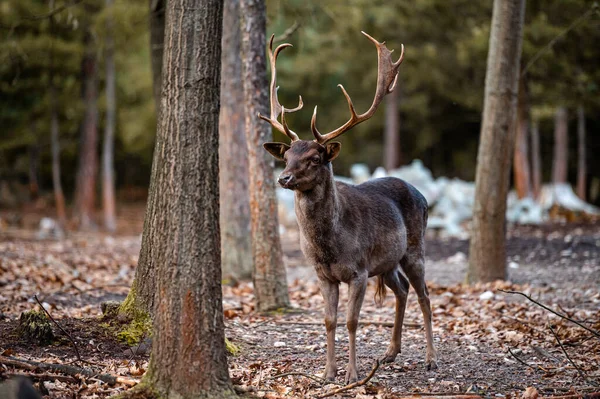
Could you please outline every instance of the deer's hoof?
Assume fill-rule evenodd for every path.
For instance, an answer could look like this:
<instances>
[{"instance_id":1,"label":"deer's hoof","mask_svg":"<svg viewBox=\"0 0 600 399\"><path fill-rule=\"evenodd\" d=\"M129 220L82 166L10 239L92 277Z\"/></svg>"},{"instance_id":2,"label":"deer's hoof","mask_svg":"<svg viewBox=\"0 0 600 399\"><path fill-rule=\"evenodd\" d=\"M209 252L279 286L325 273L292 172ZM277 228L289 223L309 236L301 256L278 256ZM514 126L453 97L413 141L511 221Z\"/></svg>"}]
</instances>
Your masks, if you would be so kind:
<instances>
[{"instance_id":1,"label":"deer's hoof","mask_svg":"<svg viewBox=\"0 0 600 399\"><path fill-rule=\"evenodd\" d=\"M426 370L428 371L438 369L438 365L436 360L435 359L431 359L426 362Z\"/></svg>"},{"instance_id":2,"label":"deer's hoof","mask_svg":"<svg viewBox=\"0 0 600 399\"><path fill-rule=\"evenodd\" d=\"M395 350L391 348L388 348L382 359L381 358L380 363L384 364L387 363L393 363L395 360L397 356L400 351Z\"/></svg>"},{"instance_id":3,"label":"deer's hoof","mask_svg":"<svg viewBox=\"0 0 600 399\"><path fill-rule=\"evenodd\" d=\"M334 382L336 378L337 374L337 367L333 366L333 367L326 366L326 369L323 375L323 379L324 379L327 381Z\"/></svg>"},{"instance_id":4,"label":"deer's hoof","mask_svg":"<svg viewBox=\"0 0 600 399\"><path fill-rule=\"evenodd\" d=\"M358 377L357 372L355 369L350 369L346 372L345 383L347 385L353 383L357 381L358 381Z\"/></svg>"}]
</instances>

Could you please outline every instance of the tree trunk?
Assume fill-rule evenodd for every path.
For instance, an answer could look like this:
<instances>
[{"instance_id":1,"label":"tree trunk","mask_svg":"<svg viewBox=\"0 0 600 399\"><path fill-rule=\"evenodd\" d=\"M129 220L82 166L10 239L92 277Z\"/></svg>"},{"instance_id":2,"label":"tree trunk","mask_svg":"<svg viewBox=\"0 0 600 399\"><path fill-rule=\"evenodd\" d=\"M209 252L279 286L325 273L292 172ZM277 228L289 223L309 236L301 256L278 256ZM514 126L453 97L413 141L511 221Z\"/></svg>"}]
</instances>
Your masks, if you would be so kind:
<instances>
[{"instance_id":1,"label":"tree trunk","mask_svg":"<svg viewBox=\"0 0 600 399\"><path fill-rule=\"evenodd\" d=\"M244 96L241 71L241 39L239 5L239 0L225 0L223 16L222 61L221 98L221 106L219 126L220 144L219 148L220 170L220 216L222 267L224 278L247 279L251 278L253 265L251 246L250 223L248 156L244 124Z\"/></svg>"},{"instance_id":2,"label":"tree trunk","mask_svg":"<svg viewBox=\"0 0 600 399\"><path fill-rule=\"evenodd\" d=\"M537 120L532 120L531 137L531 156L532 164L531 162L532 172L532 186L534 198L537 199L541 193L542 184L541 161L541 155L539 133L539 126Z\"/></svg>"},{"instance_id":3,"label":"tree trunk","mask_svg":"<svg viewBox=\"0 0 600 399\"><path fill-rule=\"evenodd\" d=\"M561 106L557 108L555 115L554 146L554 152L552 168L552 179L553 183L563 183L567 182L568 172L568 116L566 108Z\"/></svg>"},{"instance_id":4,"label":"tree trunk","mask_svg":"<svg viewBox=\"0 0 600 399\"><path fill-rule=\"evenodd\" d=\"M85 112L81 135L75 197L76 215L79 221L80 230L88 230L95 227L93 220L95 197L97 166L98 117L97 100L97 67L96 52L91 32L86 32L84 43L86 51L82 64L83 80L84 87L83 91L85 107Z\"/></svg>"},{"instance_id":5,"label":"tree trunk","mask_svg":"<svg viewBox=\"0 0 600 399\"><path fill-rule=\"evenodd\" d=\"M102 181L103 197L104 227L110 232L116 232L116 210L115 189L114 166L114 138L116 123L116 92L114 50L112 20L112 13L108 18L106 23L105 54L106 94L106 117L102 159L103 169L103 177ZM110 9L114 0L105 0L106 8Z\"/></svg>"},{"instance_id":6,"label":"tree trunk","mask_svg":"<svg viewBox=\"0 0 600 399\"><path fill-rule=\"evenodd\" d=\"M248 150L250 177L250 203L253 259L254 263L254 272L253 279L258 311L264 311L289 306L286 272L282 259L281 243L278 231L278 221L274 182L274 162L268 153L261 148L264 142L272 141L271 126L258 120L257 113L268 114L269 110L268 88L266 76L265 32L266 26L266 9L264 0L241 0L240 5L242 24L242 50L245 120Z\"/></svg>"},{"instance_id":7,"label":"tree trunk","mask_svg":"<svg viewBox=\"0 0 600 399\"><path fill-rule=\"evenodd\" d=\"M578 161L577 184L577 189L576 187L577 194L582 200L586 201L586 190L587 192L586 183L587 168L586 161L586 137L585 114L584 108L581 104L577 109L578 115Z\"/></svg>"},{"instance_id":8,"label":"tree trunk","mask_svg":"<svg viewBox=\"0 0 600 399\"><path fill-rule=\"evenodd\" d=\"M139 262L157 272L152 355L145 381L161 398L221 398L234 396L228 373L225 347L221 284L219 217L218 156L218 133L220 68L222 17L222 2L218 0L169 0L167 16L163 98L168 106L160 113L152 177Z\"/></svg>"},{"instance_id":9,"label":"tree trunk","mask_svg":"<svg viewBox=\"0 0 600 399\"><path fill-rule=\"evenodd\" d=\"M486 76L483 117L476 172L476 187L470 245L469 268L467 278L470 283L491 281L506 278L505 226L506 199L508 190L511 157L514 146L514 130L522 39L522 33L525 8L525 0L494 0Z\"/></svg>"},{"instance_id":10,"label":"tree trunk","mask_svg":"<svg viewBox=\"0 0 600 399\"><path fill-rule=\"evenodd\" d=\"M63 229L66 225L66 211L65 200L61 182L60 159L59 124L58 118L57 97L55 82L55 70L53 42L50 49L49 85L50 97L50 118L52 166L52 176L54 196L58 222ZM49 16L50 26L50 33L54 38L54 16ZM50 10L54 10L54 0L50 0L49 5Z\"/></svg>"},{"instance_id":11,"label":"tree trunk","mask_svg":"<svg viewBox=\"0 0 600 399\"><path fill-rule=\"evenodd\" d=\"M384 146L385 150L384 155L384 167L388 172L400 166L401 160L400 135L400 117L398 105L399 105L400 87L397 87L394 91L387 96L385 100L385 127Z\"/></svg>"},{"instance_id":12,"label":"tree trunk","mask_svg":"<svg viewBox=\"0 0 600 399\"><path fill-rule=\"evenodd\" d=\"M150 39L151 61L153 84L153 92L155 100L155 104L158 116L161 100L162 76L162 67L164 48L166 5L167 0L150 0L150 12L149 16L150 26Z\"/></svg>"},{"instance_id":13,"label":"tree trunk","mask_svg":"<svg viewBox=\"0 0 600 399\"><path fill-rule=\"evenodd\" d=\"M150 8L150 46L153 86L153 91L157 113L157 119L160 120L160 106L162 99L162 83L165 25L167 10L166 11L167 0L150 0L149 6ZM136 317L140 316L144 317L153 312L154 306L154 294L156 290L156 270L152 268L150 262L141 262L141 258L136 269L133 283L127 297L121 307L120 312L130 317ZM157 180L156 174L156 168L152 167L149 192L156 190L153 186ZM157 153L158 145L155 143L153 159L157 158ZM144 229L147 228L148 219L145 219ZM150 245L143 242L142 245Z\"/></svg>"},{"instance_id":14,"label":"tree trunk","mask_svg":"<svg viewBox=\"0 0 600 399\"><path fill-rule=\"evenodd\" d=\"M520 80L519 89L517 110L516 131L513 168L516 192L519 199L527 197L531 195L531 179L528 142L529 128L529 110L527 84L525 78Z\"/></svg>"},{"instance_id":15,"label":"tree trunk","mask_svg":"<svg viewBox=\"0 0 600 399\"><path fill-rule=\"evenodd\" d=\"M36 200L39 196L39 144L36 143L29 146L28 150L29 158L29 192L31 200Z\"/></svg>"}]
</instances>

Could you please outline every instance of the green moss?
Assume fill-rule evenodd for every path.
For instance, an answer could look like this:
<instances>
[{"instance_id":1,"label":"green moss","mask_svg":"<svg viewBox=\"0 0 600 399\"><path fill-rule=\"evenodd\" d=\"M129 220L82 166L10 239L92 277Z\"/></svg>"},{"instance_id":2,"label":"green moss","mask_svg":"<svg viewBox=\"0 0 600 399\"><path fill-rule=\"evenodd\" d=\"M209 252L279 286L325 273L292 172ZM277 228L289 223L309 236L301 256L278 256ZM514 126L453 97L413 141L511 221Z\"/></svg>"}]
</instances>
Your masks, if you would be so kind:
<instances>
[{"instance_id":1,"label":"green moss","mask_svg":"<svg viewBox=\"0 0 600 399\"><path fill-rule=\"evenodd\" d=\"M227 352L233 356L237 356L241 351L241 348L235 344L225 337L225 345Z\"/></svg>"},{"instance_id":2,"label":"green moss","mask_svg":"<svg viewBox=\"0 0 600 399\"><path fill-rule=\"evenodd\" d=\"M147 317L132 320L125 324L121 330L117 332L117 338L121 341L126 343L131 346L137 344L145 337L151 336L152 327L150 318L146 316Z\"/></svg>"},{"instance_id":3,"label":"green moss","mask_svg":"<svg viewBox=\"0 0 600 399\"><path fill-rule=\"evenodd\" d=\"M55 338L52 329L52 324L44 312L40 311L30 310L22 313L19 320L19 325L18 332L27 339L41 345L47 345L53 342Z\"/></svg>"}]
</instances>

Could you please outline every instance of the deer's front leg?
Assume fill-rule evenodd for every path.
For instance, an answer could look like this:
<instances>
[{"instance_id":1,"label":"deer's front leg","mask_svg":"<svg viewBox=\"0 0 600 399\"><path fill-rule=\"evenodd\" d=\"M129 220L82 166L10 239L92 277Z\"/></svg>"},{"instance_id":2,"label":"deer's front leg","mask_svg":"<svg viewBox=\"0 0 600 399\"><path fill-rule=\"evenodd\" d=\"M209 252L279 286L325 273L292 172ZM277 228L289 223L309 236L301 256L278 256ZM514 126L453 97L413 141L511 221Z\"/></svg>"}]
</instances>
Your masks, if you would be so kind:
<instances>
[{"instance_id":1,"label":"deer's front leg","mask_svg":"<svg viewBox=\"0 0 600 399\"><path fill-rule=\"evenodd\" d=\"M347 368L346 376L345 380L346 384L354 382L358 380L358 376L356 364L356 331L358 326L359 314L363 301L367 285L367 274L361 275L350 281L349 286L348 295L347 326L349 334L349 362Z\"/></svg>"},{"instance_id":2,"label":"deer's front leg","mask_svg":"<svg viewBox=\"0 0 600 399\"><path fill-rule=\"evenodd\" d=\"M337 368L335 356L335 337L337 322L337 313L339 294L339 285L324 279L319 279L321 292L325 303L325 323L327 334L327 357L324 378L330 381L334 381L337 374Z\"/></svg>"}]
</instances>

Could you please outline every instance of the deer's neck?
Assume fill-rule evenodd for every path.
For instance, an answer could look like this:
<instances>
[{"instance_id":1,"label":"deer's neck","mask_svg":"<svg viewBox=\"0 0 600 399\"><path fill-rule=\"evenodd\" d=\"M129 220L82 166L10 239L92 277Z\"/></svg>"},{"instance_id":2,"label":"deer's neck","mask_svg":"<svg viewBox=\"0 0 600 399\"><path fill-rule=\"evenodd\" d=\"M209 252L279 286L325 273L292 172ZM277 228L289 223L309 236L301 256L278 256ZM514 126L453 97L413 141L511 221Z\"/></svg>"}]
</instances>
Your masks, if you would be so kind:
<instances>
[{"instance_id":1,"label":"deer's neck","mask_svg":"<svg viewBox=\"0 0 600 399\"><path fill-rule=\"evenodd\" d=\"M321 236L322 237L335 232L341 212L341 203L339 193L336 186L331 168L329 176L320 184L311 190L302 192L298 191L295 192L295 208L298 221L303 233L308 238Z\"/></svg>"}]
</instances>

